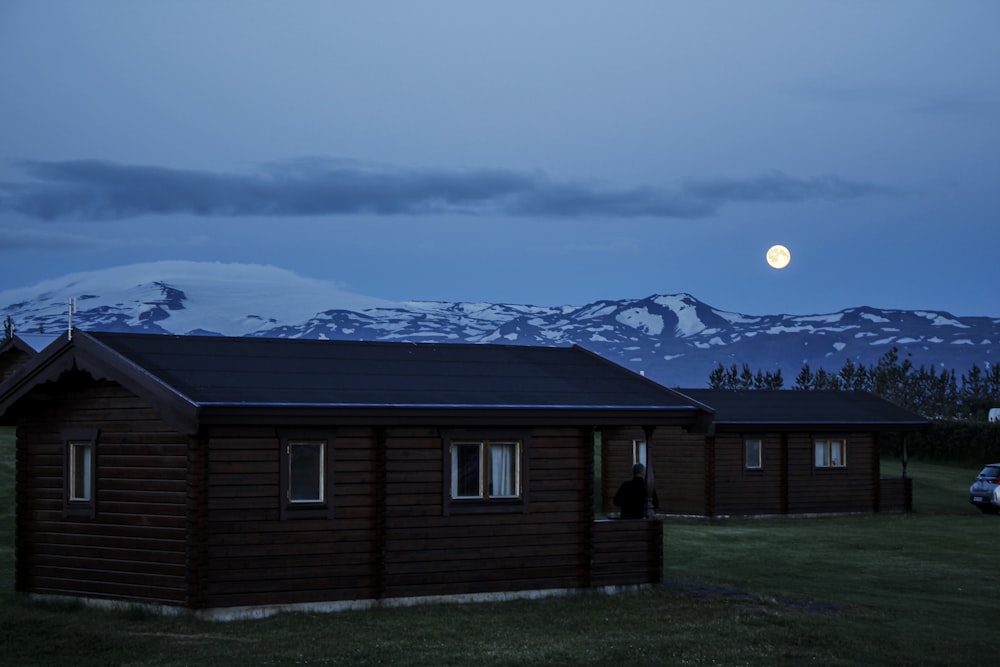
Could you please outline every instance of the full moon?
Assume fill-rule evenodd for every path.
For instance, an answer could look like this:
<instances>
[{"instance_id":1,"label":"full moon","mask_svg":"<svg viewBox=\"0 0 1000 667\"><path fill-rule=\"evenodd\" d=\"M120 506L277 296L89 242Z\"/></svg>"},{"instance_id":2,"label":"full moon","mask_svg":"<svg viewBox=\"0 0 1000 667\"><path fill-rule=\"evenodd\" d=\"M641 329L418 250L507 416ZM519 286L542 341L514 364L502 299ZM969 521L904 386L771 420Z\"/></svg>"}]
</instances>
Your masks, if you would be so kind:
<instances>
[{"instance_id":1,"label":"full moon","mask_svg":"<svg viewBox=\"0 0 1000 667\"><path fill-rule=\"evenodd\" d=\"M784 269L790 262L791 258L791 254L787 247L779 244L770 247L766 254L766 259L769 265L776 269Z\"/></svg>"}]
</instances>

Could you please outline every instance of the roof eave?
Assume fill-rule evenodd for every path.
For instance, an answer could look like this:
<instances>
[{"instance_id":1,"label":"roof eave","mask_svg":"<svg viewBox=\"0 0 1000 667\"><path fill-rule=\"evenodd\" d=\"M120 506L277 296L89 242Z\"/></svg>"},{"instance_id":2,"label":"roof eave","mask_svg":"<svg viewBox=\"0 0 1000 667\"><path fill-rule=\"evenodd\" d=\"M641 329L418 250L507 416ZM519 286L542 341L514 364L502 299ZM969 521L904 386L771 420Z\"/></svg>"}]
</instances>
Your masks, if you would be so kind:
<instances>
[{"instance_id":1,"label":"roof eave","mask_svg":"<svg viewBox=\"0 0 1000 667\"><path fill-rule=\"evenodd\" d=\"M773 432L818 431L824 430L833 431L923 431L931 429L934 423L929 420L867 422L847 421L725 421L715 420L715 431L733 432L738 431Z\"/></svg>"},{"instance_id":2,"label":"roof eave","mask_svg":"<svg viewBox=\"0 0 1000 667\"><path fill-rule=\"evenodd\" d=\"M277 423L391 426L439 426L451 424L513 426L581 426L642 425L690 427L698 423L703 411L689 406L670 407L502 406L409 405L352 405L280 404L213 403L200 405L201 424L273 424Z\"/></svg>"}]
</instances>

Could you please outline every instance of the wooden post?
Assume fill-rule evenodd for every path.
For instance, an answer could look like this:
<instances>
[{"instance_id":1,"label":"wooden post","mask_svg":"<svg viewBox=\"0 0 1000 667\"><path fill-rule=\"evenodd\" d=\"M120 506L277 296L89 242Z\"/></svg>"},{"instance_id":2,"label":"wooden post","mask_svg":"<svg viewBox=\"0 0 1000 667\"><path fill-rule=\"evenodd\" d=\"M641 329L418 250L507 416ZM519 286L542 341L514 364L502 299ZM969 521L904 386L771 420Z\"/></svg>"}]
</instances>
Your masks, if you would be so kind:
<instances>
[{"instance_id":1,"label":"wooden post","mask_svg":"<svg viewBox=\"0 0 1000 667\"><path fill-rule=\"evenodd\" d=\"M646 440L646 468L645 472L646 490L646 518L655 518L656 514L656 510L653 505L653 495L655 492L655 478L652 453L652 438L655 428L651 426L643 427Z\"/></svg>"},{"instance_id":2,"label":"wooden post","mask_svg":"<svg viewBox=\"0 0 1000 667\"><path fill-rule=\"evenodd\" d=\"M387 495L387 472L389 437L387 428L377 428L375 434L375 519L374 523L375 537L375 597L380 600L386 597L387 579L387 520L386 515L388 510Z\"/></svg>"},{"instance_id":3,"label":"wooden post","mask_svg":"<svg viewBox=\"0 0 1000 667\"><path fill-rule=\"evenodd\" d=\"M903 443L901 460L902 464L902 477L905 478L907 477L908 451L906 435L904 433L903 438Z\"/></svg>"}]
</instances>

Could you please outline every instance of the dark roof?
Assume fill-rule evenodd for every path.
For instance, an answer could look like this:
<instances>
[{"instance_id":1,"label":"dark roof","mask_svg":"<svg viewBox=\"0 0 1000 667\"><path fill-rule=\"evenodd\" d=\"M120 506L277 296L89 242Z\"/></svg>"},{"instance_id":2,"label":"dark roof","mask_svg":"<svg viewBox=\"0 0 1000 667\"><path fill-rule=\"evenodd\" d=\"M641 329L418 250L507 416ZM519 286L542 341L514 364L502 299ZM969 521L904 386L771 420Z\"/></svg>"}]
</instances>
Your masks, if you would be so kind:
<instances>
[{"instance_id":1,"label":"dark roof","mask_svg":"<svg viewBox=\"0 0 1000 667\"><path fill-rule=\"evenodd\" d=\"M95 339L198 404L273 404L458 406L691 408L691 403L682 396L580 348L426 343L399 343L263 338L235 338L93 333Z\"/></svg>"},{"instance_id":2,"label":"dark roof","mask_svg":"<svg viewBox=\"0 0 1000 667\"><path fill-rule=\"evenodd\" d=\"M932 421L870 393L849 391L749 390L678 389L682 393L715 409L714 422L717 430L743 428L747 429L790 430L807 427L843 430L847 428L862 427L866 430L911 430L929 428Z\"/></svg>"},{"instance_id":3,"label":"dark roof","mask_svg":"<svg viewBox=\"0 0 1000 667\"><path fill-rule=\"evenodd\" d=\"M612 413L646 418L652 424L675 423L692 424L707 412L688 398L579 347L543 347L434 343L402 343L74 332L71 341L65 337L38 355L17 387L0 393L0 415L29 390L32 383L54 379L72 367L119 382L161 404L171 402L174 411L186 415L183 421L191 427L211 413L217 417L254 407L258 411L337 411L341 415L393 414L398 421L422 411L480 412L517 412L527 426L523 411L548 412L551 419L564 419L567 412L579 413L572 423L583 420L583 413L595 420Z\"/></svg>"}]
</instances>

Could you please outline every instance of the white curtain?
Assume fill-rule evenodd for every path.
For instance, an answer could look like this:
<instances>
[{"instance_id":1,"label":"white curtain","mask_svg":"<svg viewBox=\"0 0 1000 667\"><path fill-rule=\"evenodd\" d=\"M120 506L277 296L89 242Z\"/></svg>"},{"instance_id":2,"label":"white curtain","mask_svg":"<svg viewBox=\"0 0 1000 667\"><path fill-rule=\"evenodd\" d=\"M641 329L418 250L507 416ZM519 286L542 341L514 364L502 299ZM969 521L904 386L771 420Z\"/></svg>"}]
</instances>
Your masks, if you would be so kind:
<instances>
[{"instance_id":1,"label":"white curtain","mask_svg":"<svg viewBox=\"0 0 1000 667\"><path fill-rule=\"evenodd\" d=\"M815 443L815 467L825 467L828 465L827 450L827 442L818 440Z\"/></svg>"},{"instance_id":2,"label":"white curtain","mask_svg":"<svg viewBox=\"0 0 1000 667\"><path fill-rule=\"evenodd\" d=\"M490 449L491 485L493 497L517 497L518 491L516 483L517 477L517 460L516 443L491 443Z\"/></svg>"},{"instance_id":3,"label":"white curtain","mask_svg":"<svg viewBox=\"0 0 1000 667\"><path fill-rule=\"evenodd\" d=\"M839 440L833 440L831 443L831 466L844 466L844 442Z\"/></svg>"}]
</instances>

